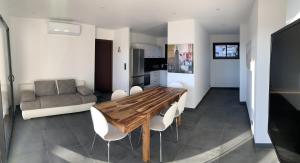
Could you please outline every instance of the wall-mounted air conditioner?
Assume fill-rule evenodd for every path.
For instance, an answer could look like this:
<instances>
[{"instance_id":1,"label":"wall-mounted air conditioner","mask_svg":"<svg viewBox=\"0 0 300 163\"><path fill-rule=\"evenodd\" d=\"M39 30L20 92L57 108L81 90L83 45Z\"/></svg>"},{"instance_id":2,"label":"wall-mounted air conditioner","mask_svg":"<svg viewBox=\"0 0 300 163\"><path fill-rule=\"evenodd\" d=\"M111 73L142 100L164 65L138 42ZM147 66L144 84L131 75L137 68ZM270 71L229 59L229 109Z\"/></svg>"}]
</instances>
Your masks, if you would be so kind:
<instances>
[{"instance_id":1,"label":"wall-mounted air conditioner","mask_svg":"<svg viewBox=\"0 0 300 163\"><path fill-rule=\"evenodd\" d=\"M49 21L48 24L48 33L51 34L59 34L72 35L79 36L81 32L81 26L79 24L75 24L62 22Z\"/></svg>"}]
</instances>

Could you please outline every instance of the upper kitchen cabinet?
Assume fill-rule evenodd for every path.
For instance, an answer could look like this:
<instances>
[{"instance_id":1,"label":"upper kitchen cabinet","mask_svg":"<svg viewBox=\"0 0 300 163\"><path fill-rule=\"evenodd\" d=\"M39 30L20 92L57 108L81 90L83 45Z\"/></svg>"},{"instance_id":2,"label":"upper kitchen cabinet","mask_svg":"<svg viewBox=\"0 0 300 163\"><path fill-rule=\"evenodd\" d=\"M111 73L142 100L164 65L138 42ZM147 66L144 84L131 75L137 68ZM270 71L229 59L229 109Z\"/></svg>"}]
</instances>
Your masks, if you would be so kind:
<instances>
[{"instance_id":1,"label":"upper kitchen cabinet","mask_svg":"<svg viewBox=\"0 0 300 163\"><path fill-rule=\"evenodd\" d=\"M144 58L165 58L165 56L162 52L162 50L160 46L156 45L145 44L139 43L141 44L133 44L132 47L142 49L144 49Z\"/></svg>"}]
</instances>

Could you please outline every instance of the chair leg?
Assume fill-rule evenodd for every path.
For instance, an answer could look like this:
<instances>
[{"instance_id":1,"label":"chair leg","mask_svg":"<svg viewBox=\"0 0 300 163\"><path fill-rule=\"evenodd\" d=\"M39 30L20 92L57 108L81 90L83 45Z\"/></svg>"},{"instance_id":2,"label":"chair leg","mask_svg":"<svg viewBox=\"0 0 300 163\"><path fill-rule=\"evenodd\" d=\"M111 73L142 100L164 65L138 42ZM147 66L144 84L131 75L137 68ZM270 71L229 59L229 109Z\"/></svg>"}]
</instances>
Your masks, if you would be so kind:
<instances>
[{"instance_id":1,"label":"chair leg","mask_svg":"<svg viewBox=\"0 0 300 163\"><path fill-rule=\"evenodd\" d=\"M110 144L109 140L107 144L108 150L108 163L110 162Z\"/></svg>"},{"instance_id":2,"label":"chair leg","mask_svg":"<svg viewBox=\"0 0 300 163\"><path fill-rule=\"evenodd\" d=\"M128 134L129 141L131 146L132 152L134 151L133 145L132 144L131 133Z\"/></svg>"},{"instance_id":3,"label":"chair leg","mask_svg":"<svg viewBox=\"0 0 300 163\"><path fill-rule=\"evenodd\" d=\"M92 144L90 151L94 150L93 149L96 137L96 133L95 132Z\"/></svg>"},{"instance_id":4,"label":"chair leg","mask_svg":"<svg viewBox=\"0 0 300 163\"><path fill-rule=\"evenodd\" d=\"M173 133L173 127L171 123L170 127Z\"/></svg>"},{"instance_id":5,"label":"chair leg","mask_svg":"<svg viewBox=\"0 0 300 163\"><path fill-rule=\"evenodd\" d=\"M159 132L160 134L160 162L162 162L162 141L161 132Z\"/></svg>"},{"instance_id":6,"label":"chair leg","mask_svg":"<svg viewBox=\"0 0 300 163\"><path fill-rule=\"evenodd\" d=\"M177 141L177 143L179 138L178 137L178 122L176 117L176 133Z\"/></svg>"},{"instance_id":7,"label":"chair leg","mask_svg":"<svg viewBox=\"0 0 300 163\"><path fill-rule=\"evenodd\" d=\"M143 129L141 127L139 138L138 143L139 145L142 137L142 135Z\"/></svg>"}]
</instances>

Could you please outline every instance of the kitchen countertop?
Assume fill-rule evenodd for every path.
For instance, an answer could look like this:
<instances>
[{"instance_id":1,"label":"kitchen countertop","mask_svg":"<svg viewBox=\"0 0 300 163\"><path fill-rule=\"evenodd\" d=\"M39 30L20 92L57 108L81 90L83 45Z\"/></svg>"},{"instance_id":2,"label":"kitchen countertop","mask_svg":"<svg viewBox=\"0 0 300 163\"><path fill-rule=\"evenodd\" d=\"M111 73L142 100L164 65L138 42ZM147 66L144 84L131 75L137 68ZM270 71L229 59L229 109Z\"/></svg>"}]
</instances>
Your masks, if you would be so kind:
<instances>
[{"instance_id":1,"label":"kitchen countertop","mask_svg":"<svg viewBox=\"0 0 300 163\"><path fill-rule=\"evenodd\" d=\"M155 69L145 70L145 72L157 71L161 70L165 70L166 72L167 68L153 68Z\"/></svg>"}]
</instances>

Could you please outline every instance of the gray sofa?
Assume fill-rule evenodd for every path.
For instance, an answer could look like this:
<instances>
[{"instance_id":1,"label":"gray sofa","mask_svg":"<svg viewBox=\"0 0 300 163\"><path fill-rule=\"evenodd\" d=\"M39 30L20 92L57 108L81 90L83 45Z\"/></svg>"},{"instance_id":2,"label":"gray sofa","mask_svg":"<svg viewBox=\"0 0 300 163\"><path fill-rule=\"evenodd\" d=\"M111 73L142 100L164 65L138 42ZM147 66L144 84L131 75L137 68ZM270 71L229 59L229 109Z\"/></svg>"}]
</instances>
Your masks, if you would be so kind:
<instances>
[{"instance_id":1,"label":"gray sofa","mask_svg":"<svg viewBox=\"0 0 300 163\"><path fill-rule=\"evenodd\" d=\"M89 110L92 105L94 105L97 99L91 90L85 87L83 83L77 82L73 79L69 79L65 80L47 80L35 81L33 87L27 87L22 88L21 93L21 102L20 106L22 113L23 119L29 119L39 117L71 113L84 111Z\"/></svg>"}]
</instances>

